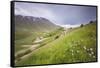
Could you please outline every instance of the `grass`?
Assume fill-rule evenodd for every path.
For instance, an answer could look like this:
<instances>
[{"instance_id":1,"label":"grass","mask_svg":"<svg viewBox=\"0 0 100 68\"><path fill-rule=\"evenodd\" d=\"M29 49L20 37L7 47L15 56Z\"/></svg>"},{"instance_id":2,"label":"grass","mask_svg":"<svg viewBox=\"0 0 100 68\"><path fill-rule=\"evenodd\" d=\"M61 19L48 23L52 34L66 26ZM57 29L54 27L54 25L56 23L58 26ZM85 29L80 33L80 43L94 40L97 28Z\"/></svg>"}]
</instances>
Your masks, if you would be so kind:
<instances>
[{"instance_id":1,"label":"grass","mask_svg":"<svg viewBox=\"0 0 100 68\"><path fill-rule=\"evenodd\" d=\"M24 45L32 45L36 38L37 37L42 36L44 38L49 38L47 40L43 40L45 41L41 43L41 45L45 44L51 40L52 41L53 36L54 38L54 34L55 36L60 33L62 29L60 27L59 29L49 32L34 32L34 34L32 30L28 31L20 30L17 30L15 33L15 52L17 52L24 49L27 49L21 46Z\"/></svg>"},{"instance_id":2,"label":"grass","mask_svg":"<svg viewBox=\"0 0 100 68\"><path fill-rule=\"evenodd\" d=\"M34 53L30 56L16 63L16 66L27 65L33 65L48 64L52 64L67 63L82 62L87 62L94 61L98 60L96 58L96 23L92 23L90 24L89 24L74 30L70 32L69 32L65 35L60 36L59 38L54 40L55 41L50 42L44 46L41 47L34 51Z\"/></svg>"},{"instance_id":3,"label":"grass","mask_svg":"<svg viewBox=\"0 0 100 68\"><path fill-rule=\"evenodd\" d=\"M21 46L22 45L31 45L35 39L36 37L35 33L23 32L16 32L15 35L16 35L15 38L15 52L18 52L19 50L26 49ZM28 35L28 33L29 33L29 34Z\"/></svg>"}]
</instances>

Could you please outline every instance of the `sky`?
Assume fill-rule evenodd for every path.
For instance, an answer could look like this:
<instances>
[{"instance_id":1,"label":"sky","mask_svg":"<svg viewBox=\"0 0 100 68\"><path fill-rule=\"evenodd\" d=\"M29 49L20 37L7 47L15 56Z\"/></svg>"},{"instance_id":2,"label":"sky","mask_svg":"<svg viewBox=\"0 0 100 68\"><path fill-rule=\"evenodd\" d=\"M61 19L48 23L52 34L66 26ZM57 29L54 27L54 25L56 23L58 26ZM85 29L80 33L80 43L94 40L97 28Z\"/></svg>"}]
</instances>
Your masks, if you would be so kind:
<instances>
[{"instance_id":1,"label":"sky","mask_svg":"<svg viewBox=\"0 0 100 68\"><path fill-rule=\"evenodd\" d=\"M85 24L92 20L96 20L96 14L97 10L96 12L96 7L84 6L67 5L48 4L34 3L17 2L15 2L15 15L31 16L38 17L43 17L49 20L53 23L59 25L74 25Z\"/></svg>"}]
</instances>

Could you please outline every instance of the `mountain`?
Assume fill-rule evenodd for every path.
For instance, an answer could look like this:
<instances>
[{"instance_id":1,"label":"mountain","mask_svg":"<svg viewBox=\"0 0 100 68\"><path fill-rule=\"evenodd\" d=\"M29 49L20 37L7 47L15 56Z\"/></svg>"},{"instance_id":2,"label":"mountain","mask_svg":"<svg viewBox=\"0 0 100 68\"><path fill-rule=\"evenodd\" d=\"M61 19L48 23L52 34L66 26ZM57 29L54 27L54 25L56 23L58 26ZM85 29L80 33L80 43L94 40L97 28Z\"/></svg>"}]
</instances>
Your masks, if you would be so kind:
<instances>
[{"instance_id":1,"label":"mountain","mask_svg":"<svg viewBox=\"0 0 100 68\"><path fill-rule=\"evenodd\" d=\"M38 32L36 31L43 32L47 32L52 30L56 30L54 29L58 28L58 26L52 23L52 22L45 18L39 17L25 16L19 15L15 15L15 30L21 30L28 31L26 30L31 31L29 30L34 31Z\"/></svg>"}]
</instances>

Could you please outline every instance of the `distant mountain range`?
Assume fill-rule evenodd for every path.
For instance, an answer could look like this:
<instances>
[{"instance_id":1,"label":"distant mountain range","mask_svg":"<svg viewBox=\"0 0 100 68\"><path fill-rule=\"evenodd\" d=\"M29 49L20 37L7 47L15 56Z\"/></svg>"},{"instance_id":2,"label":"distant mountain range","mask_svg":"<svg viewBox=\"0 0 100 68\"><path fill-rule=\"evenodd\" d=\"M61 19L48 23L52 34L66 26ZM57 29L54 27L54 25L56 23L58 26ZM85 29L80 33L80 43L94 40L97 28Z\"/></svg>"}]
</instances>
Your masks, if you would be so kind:
<instances>
[{"instance_id":1,"label":"distant mountain range","mask_svg":"<svg viewBox=\"0 0 100 68\"><path fill-rule=\"evenodd\" d=\"M26 30L31 31L29 30L34 31L40 31L41 32L53 30L58 28L59 26L56 25L47 19L42 17L37 17L29 16L15 15L15 30L21 30L28 31Z\"/></svg>"}]
</instances>

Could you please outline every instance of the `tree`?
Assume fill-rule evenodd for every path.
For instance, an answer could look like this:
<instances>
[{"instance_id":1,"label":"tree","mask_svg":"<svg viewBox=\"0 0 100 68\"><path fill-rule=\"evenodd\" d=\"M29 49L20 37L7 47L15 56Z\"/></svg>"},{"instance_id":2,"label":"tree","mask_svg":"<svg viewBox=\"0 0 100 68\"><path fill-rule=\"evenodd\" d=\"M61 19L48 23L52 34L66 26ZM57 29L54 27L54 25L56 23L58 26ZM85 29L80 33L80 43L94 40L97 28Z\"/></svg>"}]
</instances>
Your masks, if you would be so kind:
<instances>
[{"instance_id":1,"label":"tree","mask_svg":"<svg viewBox=\"0 0 100 68\"><path fill-rule=\"evenodd\" d=\"M89 22L90 24L94 22L92 21Z\"/></svg>"},{"instance_id":2,"label":"tree","mask_svg":"<svg viewBox=\"0 0 100 68\"><path fill-rule=\"evenodd\" d=\"M83 27L85 25L81 24L80 27Z\"/></svg>"}]
</instances>

